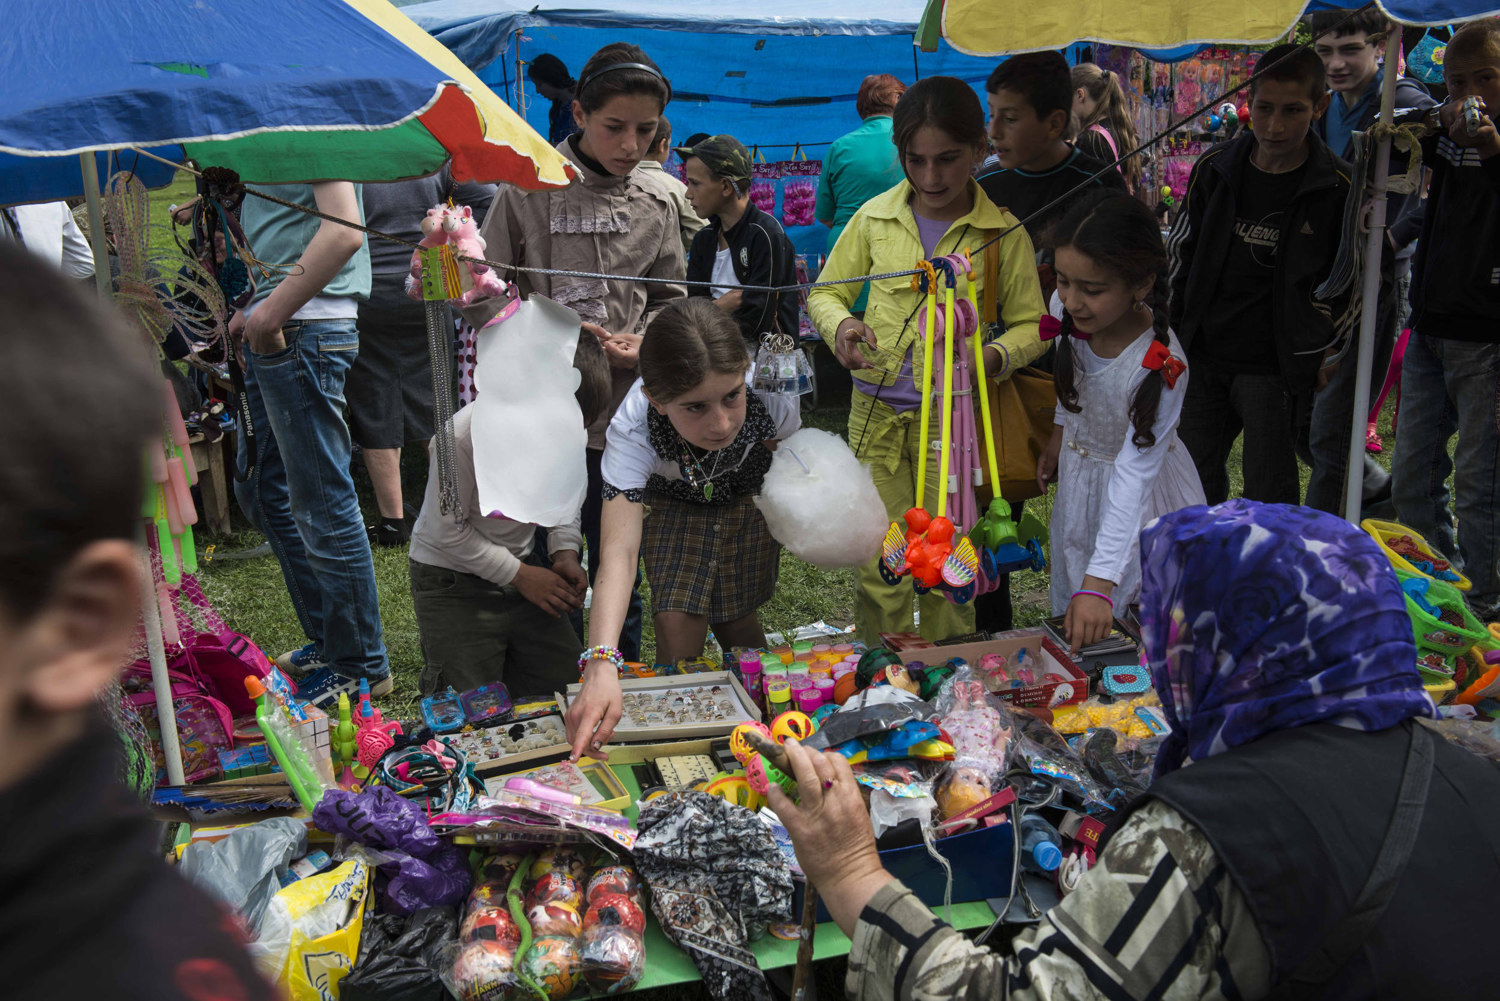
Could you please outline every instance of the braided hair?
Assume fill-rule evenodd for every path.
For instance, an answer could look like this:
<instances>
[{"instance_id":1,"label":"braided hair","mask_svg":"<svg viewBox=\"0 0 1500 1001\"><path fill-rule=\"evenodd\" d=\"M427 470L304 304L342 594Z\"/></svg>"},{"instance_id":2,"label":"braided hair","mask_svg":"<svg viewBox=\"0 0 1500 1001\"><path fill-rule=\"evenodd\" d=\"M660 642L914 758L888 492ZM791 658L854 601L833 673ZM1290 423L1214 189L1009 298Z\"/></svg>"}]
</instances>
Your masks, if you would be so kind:
<instances>
[{"instance_id":1,"label":"braided hair","mask_svg":"<svg viewBox=\"0 0 1500 1001\"><path fill-rule=\"evenodd\" d=\"M1127 193L1097 189L1081 197L1071 210L1051 229L1049 242L1052 248L1070 247L1134 286L1154 277L1148 303L1152 311L1154 340L1168 346L1167 257L1156 218L1150 209ZM1150 371L1138 387L1131 403L1132 443L1144 451L1156 443L1154 427L1165 377L1159 371ZM1065 312L1061 322L1060 341L1054 369L1054 383L1059 401L1071 413L1081 412L1075 378L1072 335L1074 328L1072 317Z\"/></svg>"}]
</instances>

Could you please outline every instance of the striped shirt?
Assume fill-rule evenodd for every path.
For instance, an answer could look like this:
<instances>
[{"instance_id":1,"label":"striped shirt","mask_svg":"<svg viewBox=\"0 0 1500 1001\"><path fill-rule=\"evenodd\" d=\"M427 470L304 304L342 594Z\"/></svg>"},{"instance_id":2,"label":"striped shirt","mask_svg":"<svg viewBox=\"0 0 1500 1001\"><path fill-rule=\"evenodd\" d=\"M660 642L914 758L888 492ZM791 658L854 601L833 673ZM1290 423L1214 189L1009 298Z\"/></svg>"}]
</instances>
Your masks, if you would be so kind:
<instances>
[{"instance_id":1,"label":"striped shirt","mask_svg":"<svg viewBox=\"0 0 1500 1001\"><path fill-rule=\"evenodd\" d=\"M1173 809L1155 800L1137 811L1114 836L1079 888L1013 941L1008 955L977 946L942 921L895 879L876 893L862 913L853 938L846 989L852 1001L949 1001L953 999L1011 999L1021 1001L1237 999L1263 997L1271 986L1270 957L1246 902L1204 835Z\"/></svg>"}]
</instances>

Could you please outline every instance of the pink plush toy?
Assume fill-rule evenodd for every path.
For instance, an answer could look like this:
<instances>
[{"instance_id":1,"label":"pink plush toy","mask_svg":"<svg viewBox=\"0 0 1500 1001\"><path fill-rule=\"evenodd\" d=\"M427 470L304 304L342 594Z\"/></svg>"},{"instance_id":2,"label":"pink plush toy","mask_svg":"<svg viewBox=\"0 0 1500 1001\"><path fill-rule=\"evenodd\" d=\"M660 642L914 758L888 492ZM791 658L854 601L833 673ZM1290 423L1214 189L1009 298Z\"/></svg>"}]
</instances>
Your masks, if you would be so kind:
<instances>
[{"instance_id":1,"label":"pink plush toy","mask_svg":"<svg viewBox=\"0 0 1500 1001\"><path fill-rule=\"evenodd\" d=\"M429 210L420 225L423 236L418 246L429 248L451 243L455 256L483 259L486 246L478 231L478 227L468 206L452 207L440 204ZM504 295L508 287L489 266L471 260L461 262L460 277L464 291L455 301L464 306L481 299ZM407 295L416 300L422 300L420 276L422 272L420 252L413 251L410 276L407 285Z\"/></svg>"}]
</instances>

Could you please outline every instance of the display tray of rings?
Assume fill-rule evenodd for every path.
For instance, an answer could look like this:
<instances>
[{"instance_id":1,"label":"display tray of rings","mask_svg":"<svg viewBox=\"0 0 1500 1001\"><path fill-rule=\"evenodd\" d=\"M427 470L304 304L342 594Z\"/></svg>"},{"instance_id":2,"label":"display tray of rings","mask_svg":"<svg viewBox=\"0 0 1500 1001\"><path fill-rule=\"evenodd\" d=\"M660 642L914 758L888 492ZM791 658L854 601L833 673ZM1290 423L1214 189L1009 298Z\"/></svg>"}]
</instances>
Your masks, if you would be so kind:
<instances>
[{"instance_id":1,"label":"display tray of rings","mask_svg":"<svg viewBox=\"0 0 1500 1001\"><path fill-rule=\"evenodd\" d=\"M761 720L761 713L734 674L726 671L621 680L622 716L614 731L613 742L659 741L728 736L738 724ZM573 684L563 693L557 693L558 706L565 712L571 700L578 697L581 685Z\"/></svg>"}]
</instances>

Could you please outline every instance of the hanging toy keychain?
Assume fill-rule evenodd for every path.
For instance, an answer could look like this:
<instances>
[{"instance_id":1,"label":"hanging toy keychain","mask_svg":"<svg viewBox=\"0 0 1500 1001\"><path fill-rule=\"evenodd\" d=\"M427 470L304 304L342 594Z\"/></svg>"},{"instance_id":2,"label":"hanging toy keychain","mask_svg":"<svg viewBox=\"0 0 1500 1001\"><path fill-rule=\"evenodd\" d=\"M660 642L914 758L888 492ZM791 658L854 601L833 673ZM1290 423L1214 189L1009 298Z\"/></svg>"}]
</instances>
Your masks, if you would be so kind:
<instances>
[{"instance_id":1,"label":"hanging toy keychain","mask_svg":"<svg viewBox=\"0 0 1500 1001\"><path fill-rule=\"evenodd\" d=\"M953 523L947 516L948 490L939 489L937 516L930 515L921 505L925 497L930 418L933 387L934 340L938 336L937 313L938 275L932 261L919 262L920 273L913 281L914 289L927 295L921 411L921 426L916 489L917 505L905 512L905 532L898 523L890 524L878 566L883 579L892 586L909 573L918 595L934 589L944 589L958 604L970 600L975 593L978 557L968 537L957 534ZM946 487L949 472L952 424L952 386L954 347L954 314L952 283L945 289L944 360L944 411L942 420L939 481Z\"/></svg>"},{"instance_id":2,"label":"hanging toy keychain","mask_svg":"<svg viewBox=\"0 0 1500 1001\"><path fill-rule=\"evenodd\" d=\"M763 394L798 396L812 392L813 386L812 371L808 358L791 335L780 331L763 334L756 354L752 387L755 392Z\"/></svg>"}]
</instances>

